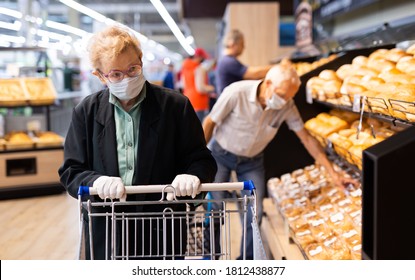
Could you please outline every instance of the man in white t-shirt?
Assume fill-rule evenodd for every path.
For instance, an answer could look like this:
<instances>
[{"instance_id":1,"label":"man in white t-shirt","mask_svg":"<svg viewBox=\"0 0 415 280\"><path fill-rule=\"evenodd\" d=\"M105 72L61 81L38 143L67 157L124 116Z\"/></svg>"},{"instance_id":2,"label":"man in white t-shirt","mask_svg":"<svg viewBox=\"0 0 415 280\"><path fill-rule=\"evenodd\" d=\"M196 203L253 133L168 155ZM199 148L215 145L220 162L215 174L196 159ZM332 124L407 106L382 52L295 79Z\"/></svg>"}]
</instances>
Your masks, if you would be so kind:
<instances>
[{"instance_id":1,"label":"man in white t-shirt","mask_svg":"<svg viewBox=\"0 0 415 280\"><path fill-rule=\"evenodd\" d=\"M203 126L207 143L213 138L210 147L218 166L215 182L225 182L229 180L230 172L235 171L239 181L252 180L256 186L258 223L262 217L262 203L265 193L265 176L263 151L276 134L281 124L285 121L290 129L295 132L307 150L327 171L336 185L344 185L353 181L341 177L333 168L324 151L316 139L309 134L306 129L293 99L299 88L301 82L295 70L288 64L281 64L272 67L267 73L264 80L249 80L236 82L225 88L209 115L204 119ZM253 249L252 228L248 226L246 242L246 259L253 259ZM212 192L213 198L219 199L230 196L225 192ZM251 224L251 212L248 210L248 220L247 225ZM241 258L243 250L241 243Z\"/></svg>"}]
</instances>

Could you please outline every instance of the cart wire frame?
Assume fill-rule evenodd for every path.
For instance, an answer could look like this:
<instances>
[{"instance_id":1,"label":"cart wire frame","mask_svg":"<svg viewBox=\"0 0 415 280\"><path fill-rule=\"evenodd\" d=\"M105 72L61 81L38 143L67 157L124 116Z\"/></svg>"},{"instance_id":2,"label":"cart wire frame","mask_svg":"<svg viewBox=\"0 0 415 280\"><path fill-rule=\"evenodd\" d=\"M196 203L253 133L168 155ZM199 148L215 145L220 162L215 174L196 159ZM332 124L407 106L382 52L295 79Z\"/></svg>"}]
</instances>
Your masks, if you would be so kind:
<instances>
[{"instance_id":1,"label":"cart wire frame","mask_svg":"<svg viewBox=\"0 0 415 280\"><path fill-rule=\"evenodd\" d=\"M156 201L129 201L123 202L107 200L101 202L83 201L82 198L97 193L92 188L80 187L78 199L80 223L79 228L79 244L78 259L86 259L86 246L89 246L90 258L94 259L93 238L94 240L93 224L94 218L100 217L105 219L105 245L105 259L126 259L220 259L225 260L236 259L232 254L233 237L241 242L242 248L246 248L246 232L249 225L253 228L254 259L267 259L261 237L256 217L256 193L252 181L243 182L202 184L201 191L239 190L250 190L251 195L246 195L237 198L215 199L195 199L177 200L173 188L169 185L137 186L126 187L127 194L136 193L161 192L161 199ZM150 206L152 205L163 206L163 211L151 212L125 212L118 209L131 206ZM242 237L233 233L231 221L234 217L239 218L241 222ZM170 201L164 200L164 192L173 192L174 199ZM217 203L221 205L218 210L213 210L206 206L212 203ZM96 213L93 209L107 207L108 211ZM84 218L84 214L88 215L88 228L86 232ZM252 215L252 223L248 224L248 210ZM183 210L173 211L175 205L181 206ZM246 249L242 253L242 259L246 259ZM85 234L90 235L87 243ZM148 191L148 187L155 188Z\"/></svg>"}]
</instances>

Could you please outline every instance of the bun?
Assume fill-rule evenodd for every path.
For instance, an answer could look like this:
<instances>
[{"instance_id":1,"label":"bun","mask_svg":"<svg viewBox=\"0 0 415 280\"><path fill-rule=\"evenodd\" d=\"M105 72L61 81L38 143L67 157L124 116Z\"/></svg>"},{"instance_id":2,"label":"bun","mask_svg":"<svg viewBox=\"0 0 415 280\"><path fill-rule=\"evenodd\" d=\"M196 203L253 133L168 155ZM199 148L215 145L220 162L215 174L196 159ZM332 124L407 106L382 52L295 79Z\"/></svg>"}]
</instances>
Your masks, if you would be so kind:
<instances>
[{"instance_id":1,"label":"bun","mask_svg":"<svg viewBox=\"0 0 415 280\"><path fill-rule=\"evenodd\" d=\"M395 62L399 61L400 58L407 55L407 53L403 50L398 48L394 48L385 53L385 58L388 60Z\"/></svg>"},{"instance_id":2,"label":"bun","mask_svg":"<svg viewBox=\"0 0 415 280\"><path fill-rule=\"evenodd\" d=\"M415 55L415 44L414 44L410 46L409 46L406 51L406 53L408 53L414 55Z\"/></svg>"},{"instance_id":3,"label":"bun","mask_svg":"<svg viewBox=\"0 0 415 280\"><path fill-rule=\"evenodd\" d=\"M390 69L395 68L396 64L396 63L393 62L386 59L381 58L378 58L369 60L368 61L367 67L378 71L382 71Z\"/></svg>"},{"instance_id":4,"label":"bun","mask_svg":"<svg viewBox=\"0 0 415 280\"><path fill-rule=\"evenodd\" d=\"M372 69L368 67L362 66L360 67L355 69L354 73L357 75L367 76L365 75L367 75L375 77L379 75L379 71L377 70Z\"/></svg>"},{"instance_id":5,"label":"bun","mask_svg":"<svg viewBox=\"0 0 415 280\"><path fill-rule=\"evenodd\" d=\"M325 247L320 243L312 243L305 247L305 252L309 260L328 260L331 258L330 257Z\"/></svg>"},{"instance_id":6,"label":"bun","mask_svg":"<svg viewBox=\"0 0 415 280\"><path fill-rule=\"evenodd\" d=\"M328 80L330 81L326 81L323 85L323 90L327 97L328 98L337 98L340 93L340 89L342 85L343 84L339 81L341 80Z\"/></svg>"},{"instance_id":7,"label":"bun","mask_svg":"<svg viewBox=\"0 0 415 280\"><path fill-rule=\"evenodd\" d=\"M381 58L385 58L385 54L389 51L386 49L380 49L376 50L370 54L368 58L370 59Z\"/></svg>"},{"instance_id":8,"label":"bun","mask_svg":"<svg viewBox=\"0 0 415 280\"><path fill-rule=\"evenodd\" d=\"M335 71L326 69L320 72L319 77L325 80L333 80L340 81L340 79L337 75Z\"/></svg>"},{"instance_id":9,"label":"bun","mask_svg":"<svg viewBox=\"0 0 415 280\"><path fill-rule=\"evenodd\" d=\"M405 84L410 84L414 82L414 77L405 73L401 71L396 68L392 68L381 72L378 77L383 79L384 81L389 83L390 82Z\"/></svg>"},{"instance_id":10,"label":"bun","mask_svg":"<svg viewBox=\"0 0 415 280\"><path fill-rule=\"evenodd\" d=\"M397 62L396 67L399 70L405 73L410 75L415 76L415 59L414 57L410 57L406 56L404 57L403 57Z\"/></svg>"},{"instance_id":11,"label":"bun","mask_svg":"<svg viewBox=\"0 0 415 280\"><path fill-rule=\"evenodd\" d=\"M354 74L354 71L355 67L351 64L342 64L344 65L340 66L336 72L336 74L339 78L343 80L348 76L350 76Z\"/></svg>"},{"instance_id":12,"label":"bun","mask_svg":"<svg viewBox=\"0 0 415 280\"><path fill-rule=\"evenodd\" d=\"M378 77L374 77L369 75L367 76L363 76L363 78L361 80L362 85L369 90L373 90L373 88L381 84L384 84L385 82L384 80Z\"/></svg>"},{"instance_id":13,"label":"bun","mask_svg":"<svg viewBox=\"0 0 415 280\"><path fill-rule=\"evenodd\" d=\"M352 60L352 65L359 66L366 66L368 62L368 57L360 55L356 57Z\"/></svg>"}]
</instances>

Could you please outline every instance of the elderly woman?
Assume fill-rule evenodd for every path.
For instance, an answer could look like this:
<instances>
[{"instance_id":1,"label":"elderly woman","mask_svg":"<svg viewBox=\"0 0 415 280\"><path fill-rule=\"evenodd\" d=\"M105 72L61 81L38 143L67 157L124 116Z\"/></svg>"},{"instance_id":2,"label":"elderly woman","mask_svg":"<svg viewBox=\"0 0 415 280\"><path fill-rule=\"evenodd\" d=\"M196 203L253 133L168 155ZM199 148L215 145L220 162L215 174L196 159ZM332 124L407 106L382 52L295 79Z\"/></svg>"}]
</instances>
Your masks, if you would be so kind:
<instances>
[{"instance_id":1,"label":"elderly woman","mask_svg":"<svg viewBox=\"0 0 415 280\"><path fill-rule=\"evenodd\" d=\"M95 201L126 198L125 185L171 184L176 189L176 196L190 196L194 198L199 192L200 182L213 182L217 166L206 145L202 127L188 99L171 90L148 83L143 75L142 52L138 40L127 30L113 25L94 35L90 44L90 60L94 69L93 73L108 88L88 96L73 110L72 119L65 142L63 163L59 170L60 180L71 196L77 197L78 187L82 185L95 187L99 195L90 198ZM101 218L93 218L93 247L95 259L102 259L106 257L105 246L105 220ZM150 239L154 243L151 247L155 251L158 236L163 236L158 229L150 228L153 236L145 235L145 248L136 248L142 246L133 242L135 233L129 232L128 253L136 251L143 255L159 253L150 250ZM127 201L159 200L161 194L128 195ZM141 212L163 211L161 205L150 205L124 209L128 211ZM177 204L170 206L175 210L181 210L182 205ZM175 236L179 236L179 225L175 229ZM95 211L108 211L103 208ZM121 238L117 232L117 241ZM87 258L91 254L87 250ZM179 245L175 244L175 251Z\"/></svg>"}]
</instances>

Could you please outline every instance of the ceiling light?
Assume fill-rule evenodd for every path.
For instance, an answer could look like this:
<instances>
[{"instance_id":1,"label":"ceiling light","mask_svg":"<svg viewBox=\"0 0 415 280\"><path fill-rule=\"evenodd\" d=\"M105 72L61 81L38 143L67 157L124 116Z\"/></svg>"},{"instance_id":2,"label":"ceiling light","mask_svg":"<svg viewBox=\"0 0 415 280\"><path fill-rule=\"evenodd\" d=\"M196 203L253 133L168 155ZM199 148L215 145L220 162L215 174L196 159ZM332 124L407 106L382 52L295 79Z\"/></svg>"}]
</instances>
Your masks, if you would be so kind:
<instances>
[{"instance_id":1,"label":"ceiling light","mask_svg":"<svg viewBox=\"0 0 415 280\"><path fill-rule=\"evenodd\" d=\"M21 25L22 25L20 21L15 21L12 23L0 21L0 28L7 29L11 30L18 31L21 29Z\"/></svg>"},{"instance_id":2,"label":"ceiling light","mask_svg":"<svg viewBox=\"0 0 415 280\"><path fill-rule=\"evenodd\" d=\"M154 6L159 13L160 15L169 27L179 42L185 50L189 55L193 55L194 54L194 50L187 41L185 37L164 6L161 2L160 0L150 0L150 1Z\"/></svg>"},{"instance_id":3,"label":"ceiling light","mask_svg":"<svg viewBox=\"0 0 415 280\"><path fill-rule=\"evenodd\" d=\"M69 25L57 22L51 21L52 20L47 20L45 24L46 24L47 27L54 29L68 32L79 36L82 37L87 34L87 32L81 29L73 27Z\"/></svg>"},{"instance_id":4,"label":"ceiling light","mask_svg":"<svg viewBox=\"0 0 415 280\"><path fill-rule=\"evenodd\" d=\"M2 34L0 34L0 38L5 41L9 42L22 44L25 43L26 39L24 37L20 36L14 36Z\"/></svg>"},{"instance_id":5,"label":"ceiling light","mask_svg":"<svg viewBox=\"0 0 415 280\"><path fill-rule=\"evenodd\" d=\"M0 7L0 14L8 15L9 16L20 19L21 17L22 19L22 13L18 11L2 7Z\"/></svg>"},{"instance_id":6,"label":"ceiling light","mask_svg":"<svg viewBox=\"0 0 415 280\"><path fill-rule=\"evenodd\" d=\"M82 5L75 1L71 0L58 0L62 3L78 11L95 19L100 22L105 22L106 18L105 16L83 5Z\"/></svg>"}]
</instances>

